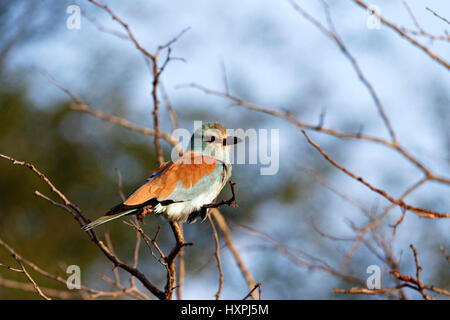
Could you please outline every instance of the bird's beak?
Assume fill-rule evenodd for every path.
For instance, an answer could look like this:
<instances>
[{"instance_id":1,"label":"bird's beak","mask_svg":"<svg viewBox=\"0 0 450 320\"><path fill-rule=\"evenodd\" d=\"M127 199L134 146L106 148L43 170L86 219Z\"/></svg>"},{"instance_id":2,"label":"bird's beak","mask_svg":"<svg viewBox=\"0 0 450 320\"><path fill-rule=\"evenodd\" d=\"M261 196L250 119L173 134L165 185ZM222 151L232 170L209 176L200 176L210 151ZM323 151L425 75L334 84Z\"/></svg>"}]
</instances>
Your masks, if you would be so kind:
<instances>
[{"instance_id":1,"label":"bird's beak","mask_svg":"<svg viewBox=\"0 0 450 320\"><path fill-rule=\"evenodd\" d=\"M243 140L239 138L234 136L228 136L227 138L223 140L223 145L231 145L236 144L242 141Z\"/></svg>"}]
</instances>

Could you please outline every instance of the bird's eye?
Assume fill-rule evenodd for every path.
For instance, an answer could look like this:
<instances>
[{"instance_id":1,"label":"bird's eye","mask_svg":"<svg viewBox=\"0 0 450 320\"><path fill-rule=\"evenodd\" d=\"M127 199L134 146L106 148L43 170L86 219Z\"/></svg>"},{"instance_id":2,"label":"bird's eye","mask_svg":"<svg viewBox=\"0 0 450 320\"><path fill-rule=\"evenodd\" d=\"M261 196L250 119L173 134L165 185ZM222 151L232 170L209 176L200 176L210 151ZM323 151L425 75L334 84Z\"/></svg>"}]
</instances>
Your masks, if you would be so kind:
<instances>
[{"instance_id":1,"label":"bird's eye","mask_svg":"<svg viewBox=\"0 0 450 320\"><path fill-rule=\"evenodd\" d=\"M211 143L215 141L216 137L214 136L205 136L204 139L205 142Z\"/></svg>"}]
</instances>

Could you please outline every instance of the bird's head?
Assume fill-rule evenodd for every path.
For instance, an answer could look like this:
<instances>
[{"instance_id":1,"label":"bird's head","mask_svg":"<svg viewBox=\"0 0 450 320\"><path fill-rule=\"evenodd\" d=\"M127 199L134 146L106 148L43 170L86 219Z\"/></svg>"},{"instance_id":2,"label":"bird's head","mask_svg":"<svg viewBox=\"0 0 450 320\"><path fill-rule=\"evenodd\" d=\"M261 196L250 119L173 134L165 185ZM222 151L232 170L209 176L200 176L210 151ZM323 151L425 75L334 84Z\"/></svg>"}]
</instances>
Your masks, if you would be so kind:
<instances>
[{"instance_id":1,"label":"bird's head","mask_svg":"<svg viewBox=\"0 0 450 320\"><path fill-rule=\"evenodd\" d=\"M233 136L227 136L227 131L225 127L218 123L206 123L200 128L195 131L191 138L190 145L190 150L196 152L211 156L215 158L228 163L229 161L229 146L237 143L242 140L238 138Z\"/></svg>"}]
</instances>

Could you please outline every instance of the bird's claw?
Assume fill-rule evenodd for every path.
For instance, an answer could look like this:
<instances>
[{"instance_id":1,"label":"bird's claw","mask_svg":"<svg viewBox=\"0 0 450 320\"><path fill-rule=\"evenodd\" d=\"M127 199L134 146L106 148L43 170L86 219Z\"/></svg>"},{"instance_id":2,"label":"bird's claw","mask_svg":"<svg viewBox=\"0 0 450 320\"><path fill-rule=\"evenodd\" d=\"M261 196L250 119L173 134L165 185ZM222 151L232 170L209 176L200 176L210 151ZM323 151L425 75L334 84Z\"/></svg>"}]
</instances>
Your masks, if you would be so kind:
<instances>
[{"instance_id":1,"label":"bird's claw","mask_svg":"<svg viewBox=\"0 0 450 320\"><path fill-rule=\"evenodd\" d=\"M153 211L153 208L149 207L145 207L139 212L136 217L138 221L145 224L144 219L145 216Z\"/></svg>"}]
</instances>

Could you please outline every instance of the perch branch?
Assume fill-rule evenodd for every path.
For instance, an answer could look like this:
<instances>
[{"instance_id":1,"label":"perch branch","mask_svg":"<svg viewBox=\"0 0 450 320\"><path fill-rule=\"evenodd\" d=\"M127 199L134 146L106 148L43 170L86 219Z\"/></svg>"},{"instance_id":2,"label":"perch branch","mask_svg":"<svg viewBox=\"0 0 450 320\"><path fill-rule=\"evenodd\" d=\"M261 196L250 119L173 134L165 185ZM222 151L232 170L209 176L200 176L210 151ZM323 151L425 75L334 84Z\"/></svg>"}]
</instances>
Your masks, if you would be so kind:
<instances>
[{"instance_id":1,"label":"perch branch","mask_svg":"<svg viewBox=\"0 0 450 320\"><path fill-rule=\"evenodd\" d=\"M327 160L334 166L345 173L352 178L359 182L363 184L371 190L379 194L385 198L392 203L397 205L404 209L409 210L423 217L430 218L450 218L450 213L438 213L431 210L421 208L406 204L403 200L394 198L384 191L373 186L367 182L362 178L357 176L344 167L339 164L335 161L319 146L313 141L311 139L306 132L307 131L302 130L302 132L305 136L309 143L321 153L323 157Z\"/></svg>"}]
</instances>

